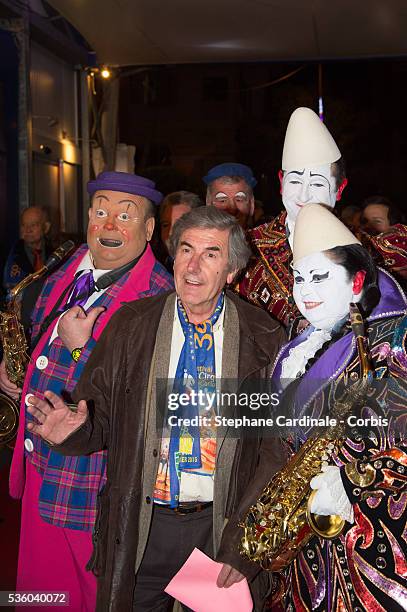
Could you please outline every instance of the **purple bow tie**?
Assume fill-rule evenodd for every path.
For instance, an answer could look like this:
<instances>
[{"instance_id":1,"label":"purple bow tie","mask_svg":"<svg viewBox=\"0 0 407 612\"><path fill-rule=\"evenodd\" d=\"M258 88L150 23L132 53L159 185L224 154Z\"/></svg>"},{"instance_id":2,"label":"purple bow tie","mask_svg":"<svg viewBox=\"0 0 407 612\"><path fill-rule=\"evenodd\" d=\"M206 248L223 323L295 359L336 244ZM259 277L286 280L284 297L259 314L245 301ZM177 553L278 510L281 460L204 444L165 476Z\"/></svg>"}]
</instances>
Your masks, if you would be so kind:
<instances>
[{"instance_id":1,"label":"purple bow tie","mask_svg":"<svg viewBox=\"0 0 407 612\"><path fill-rule=\"evenodd\" d=\"M92 293L93 293L95 289L95 285L93 277L93 270L88 270L82 274L74 281L74 285L70 296L63 309L64 311L69 309L77 305L83 307Z\"/></svg>"}]
</instances>

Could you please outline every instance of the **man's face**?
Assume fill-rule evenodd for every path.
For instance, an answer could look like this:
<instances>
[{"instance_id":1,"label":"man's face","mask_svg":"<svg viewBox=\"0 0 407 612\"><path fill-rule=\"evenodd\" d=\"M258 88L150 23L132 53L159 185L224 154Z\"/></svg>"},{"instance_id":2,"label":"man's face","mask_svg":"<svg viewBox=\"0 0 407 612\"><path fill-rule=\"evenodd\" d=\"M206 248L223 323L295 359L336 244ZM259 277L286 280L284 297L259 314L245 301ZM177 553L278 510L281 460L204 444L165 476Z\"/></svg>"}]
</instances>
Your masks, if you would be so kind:
<instances>
[{"instance_id":1,"label":"man's face","mask_svg":"<svg viewBox=\"0 0 407 612\"><path fill-rule=\"evenodd\" d=\"M330 330L349 313L349 303L358 302L362 294L354 295L353 280L348 278L348 274L344 267L333 262L324 253L320 252L307 256L296 262L293 271L294 280L293 295L296 304L301 313L315 328L320 329Z\"/></svg>"},{"instance_id":2,"label":"man's face","mask_svg":"<svg viewBox=\"0 0 407 612\"><path fill-rule=\"evenodd\" d=\"M46 232L46 225L44 222L43 214L40 209L32 208L25 210L21 218L20 231L21 237L30 248L40 248L42 239Z\"/></svg>"},{"instance_id":3,"label":"man's face","mask_svg":"<svg viewBox=\"0 0 407 612\"><path fill-rule=\"evenodd\" d=\"M388 206L381 204L369 204L363 211L361 223L364 229L373 234L378 234L387 230L390 228L390 222L388 217L389 211Z\"/></svg>"},{"instance_id":4,"label":"man's face","mask_svg":"<svg viewBox=\"0 0 407 612\"><path fill-rule=\"evenodd\" d=\"M225 183L220 179L216 179L209 186L206 204L215 206L237 218L240 225L245 228L249 220L253 216L254 210L254 197L250 189L245 180L242 180L236 183Z\"/></svg>"},{"instance_id":5,"label":"man's face","mask_svg":"<svg viewBox=\"0 0 407 612\"><path fill-rule=\"evenodd\" d=\"M216 306L217 301L226 283L231 283L234 277L235 271L229 271L228 254L229 231L225 230L198 228L193 228L182 232L175 256L174 267L174 280L177 293L188 315L190 322L199 323L211 316Z\"/></svg>"},{"instance_id":6,"label":"man's face","mask_svg":"<svg viewBox=\"0 0 407 612\"><path fill-rule=\"evenodd\" d=\"M161 239L168 249L168 240L172 230L173 225L180 217L189 212L190 212L191 208L188 204L181 203L173 206L169 205L168 204L165 208L161 217Z\"/></svg>"},{"instance_id":7,"label":"man's face","mask_svg":"<svg viewBox=\"0 0 407 612\"><path fill-rule=\"evenodd\" d=\"M144 197L121 192L106 190L100 190L94 194L91 208L89 212L89 221L87 235L87 240L96 268L108 270L118 268L133 260L141 254L147 241L151 239L154 227L154 218L145 219L148 203Z\"/></svg>"},{"instance_id":8,"label":"man's face","mask_svg":"<svg viewBox=\"0 0 407 612\"><path fill-rule=\"evenodd\" d=\"M322 203L334 209L337 197L336 178L331 175L331 167L329 163L323 165L310 168L293 169L284 171L282 182L282 200L289 219L294 224L299 211L304 206L310 203Z\"/></svg>"}]
</instances>

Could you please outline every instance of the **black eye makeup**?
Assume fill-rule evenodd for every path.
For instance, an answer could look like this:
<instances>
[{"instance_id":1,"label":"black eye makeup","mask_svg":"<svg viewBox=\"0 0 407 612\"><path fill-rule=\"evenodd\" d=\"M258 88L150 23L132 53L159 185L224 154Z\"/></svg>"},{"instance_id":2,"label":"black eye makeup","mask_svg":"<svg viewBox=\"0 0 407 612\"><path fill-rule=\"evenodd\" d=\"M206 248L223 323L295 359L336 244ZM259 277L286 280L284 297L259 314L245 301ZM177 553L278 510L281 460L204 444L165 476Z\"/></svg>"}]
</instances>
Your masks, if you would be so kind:
<instances>
[{"instance_id":1,"label":"black eye makeup","mask_svg":"<svg viewBox=\"0 0 407 612\"><path fill-rule=\"evenodd\" d=\"M325 280L329 277L329 271L324 274L313 274L312 277L312 282L317 282L315 283L321 282Z\"/></svg>"}]
</instances>

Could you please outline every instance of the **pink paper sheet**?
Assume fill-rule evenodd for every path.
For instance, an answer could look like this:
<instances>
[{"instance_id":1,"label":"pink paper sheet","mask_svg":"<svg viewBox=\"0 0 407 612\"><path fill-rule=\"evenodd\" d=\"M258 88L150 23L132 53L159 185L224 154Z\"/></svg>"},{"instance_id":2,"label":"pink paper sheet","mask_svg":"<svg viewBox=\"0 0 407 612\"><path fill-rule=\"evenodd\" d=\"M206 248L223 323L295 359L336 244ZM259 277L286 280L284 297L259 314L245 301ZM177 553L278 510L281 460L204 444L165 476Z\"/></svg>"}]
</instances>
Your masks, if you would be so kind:
<instances>
[{"instance_id":1,"label":"pink paper sheet","mask_svg":"<svg viewBox=\"0 0 407 612\"><path fill-rule=\"evenodd\" d=\"M212 560L199 550L195 548L186 562L166 587L165 592L197 612L252 612L253 605L248 585L246 578L228 588L220 588L216 587L216 581L222 565Z\"/></svg>"}]
</instances>

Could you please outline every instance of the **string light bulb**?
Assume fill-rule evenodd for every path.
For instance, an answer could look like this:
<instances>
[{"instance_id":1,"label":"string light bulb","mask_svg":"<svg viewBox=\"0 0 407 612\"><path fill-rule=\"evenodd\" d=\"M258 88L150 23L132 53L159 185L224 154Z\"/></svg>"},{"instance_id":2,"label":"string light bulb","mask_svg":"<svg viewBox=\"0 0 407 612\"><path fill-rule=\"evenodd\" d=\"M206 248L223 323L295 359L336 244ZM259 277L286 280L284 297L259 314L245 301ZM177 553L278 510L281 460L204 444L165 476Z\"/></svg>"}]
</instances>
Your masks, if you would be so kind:
<instances>
[{"instance_id":1,"label":"string light bulb","mask_svg":"<svg viewBox=\"0 0 407 612\"><path fill-rule=\"evenodd\" d=\"M106 67L103 67L100 73L103 79L109 79L111 75L111 74L110 70Z\"/></svg>"}]
</instances>

